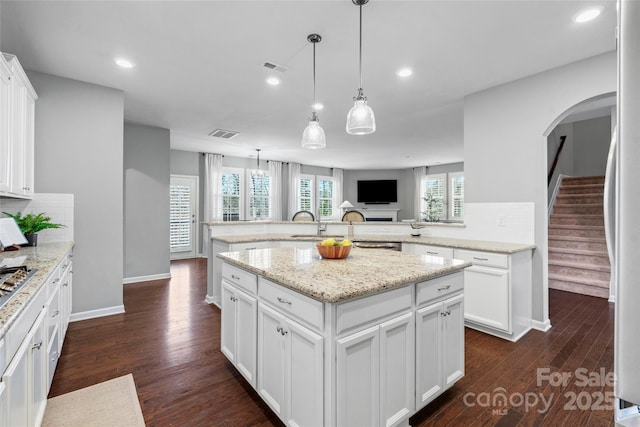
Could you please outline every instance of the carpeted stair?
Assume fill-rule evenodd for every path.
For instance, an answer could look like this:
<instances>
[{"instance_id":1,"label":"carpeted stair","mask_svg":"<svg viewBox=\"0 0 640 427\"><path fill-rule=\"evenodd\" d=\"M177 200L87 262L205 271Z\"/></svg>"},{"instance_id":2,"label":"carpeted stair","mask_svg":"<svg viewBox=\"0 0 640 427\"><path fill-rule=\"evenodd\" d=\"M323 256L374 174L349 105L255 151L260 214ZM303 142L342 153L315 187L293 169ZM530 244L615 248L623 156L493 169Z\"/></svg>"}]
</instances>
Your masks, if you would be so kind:
<instances>
[{"instance_id":1,"label":"carpeted stair","mask_svg":"<svg viewBox=\"0 0 640 427\"><path fill-rule=\"evenodd\" d=\"M605 298L609 298L610 265L607 251L604 231L603 208L604 176L592 177L565 177L560 187L549 223L548 237L549 265L549 288L556 289Z\"/></svg>"}]
</instances>

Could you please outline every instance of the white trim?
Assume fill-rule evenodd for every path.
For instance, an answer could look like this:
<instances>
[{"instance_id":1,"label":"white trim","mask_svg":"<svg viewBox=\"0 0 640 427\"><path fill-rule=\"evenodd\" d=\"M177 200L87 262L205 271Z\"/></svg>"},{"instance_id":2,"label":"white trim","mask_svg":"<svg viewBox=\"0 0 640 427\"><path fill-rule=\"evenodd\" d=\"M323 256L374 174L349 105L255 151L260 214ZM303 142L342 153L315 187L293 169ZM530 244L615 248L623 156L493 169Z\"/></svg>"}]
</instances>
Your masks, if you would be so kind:
<instances>
[{"instance_id":1,"label":"white trim","mask_svg":"<svg viewBox=\"0 0 640 427\"><path fill-rule=\"evenodd\" d=\"M171 273L164 273L160 274L150 275L125 278L124 278L122 283L124 284L128 284L140 282L153 281L153 280L170 279L171 277Z\"/></svg>"},{"instance_id":2,"label":"white trim","mask_svg":"<svg viewBox=\"0 0 640 427\"><path fill-rule=\"evenodd\" d=\"M551 329L551 326L550 319L546 319L544 322L536 321L538 320L533 320L531 321L531 325L532 329L538 330L544 332L546 332Z\"/></svg>"},{"instance_id":3,"label":"white trim","mask_svg":"<svg viewBox=\"0 0 640 427\"><path fill-rule=\"evenodd\" d=\"M203 258L207 259L208 257L208 256L202 253L198 253L197 256L197 258Z\"/></svg>"},{"instance_id":4,"label":"white trim","mask_svg":"<svg viewBox=\"0 0 640 427\"><path fill-rule=\"evenodd\" d=\"M205 302L208 304L213 304L219 308L221 309L221 305L219 299L220 298L213 297L215 296L206 295Z\"/></svg>"},{"instance_id":5,"label":"white trim","mask_svg":"<svg viewBox=\"0 0 640 427\"><path fill-rule=\"evenodd\" d=\"M614 295L610 295L608 301L608 302L615 303L616 301L616 296Z\"/></svg>"},{"instance_id":6,"label":"white trim","mask_svg":"<svg viewBox=\"0 0 640 427\"><path fill-rule=\"evenodd\" d=\"M119 305L117 306L110 307L99 309L76 313L72 313L70 317L70 322L74 322L78 321L85 320L107 316L125 313L124 305Z\"/></svg>"},{"instance_id":7,"label":"white trim","mask_svg":"<svg viewBox=\"0 0 640 427\"><path fill-rule=\"evenodd\" d=\"M553 193L548 205L548 219L552 213L555 203L556 198L563 179L564 177L568 177L568 175L560 174L557 179L556 182Z\"/></svg>"}]
</instances>

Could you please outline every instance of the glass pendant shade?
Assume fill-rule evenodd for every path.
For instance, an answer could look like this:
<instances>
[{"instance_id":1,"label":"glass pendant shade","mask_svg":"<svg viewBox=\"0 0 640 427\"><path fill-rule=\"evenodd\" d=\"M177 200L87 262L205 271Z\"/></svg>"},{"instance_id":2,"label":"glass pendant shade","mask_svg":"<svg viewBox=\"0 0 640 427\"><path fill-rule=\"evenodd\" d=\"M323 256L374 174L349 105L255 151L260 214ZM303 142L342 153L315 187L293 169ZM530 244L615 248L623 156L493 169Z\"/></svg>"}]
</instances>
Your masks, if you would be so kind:
<instances>
[{"instance_id":1,"label":"glass pendant shade","mask_svg":"<svg viewBox=\"0 0 640 427\"><path fill-rule=\"evenodd\" d=\"M367 104L366 99L356 99L353 106L349 112L347 117L346 130L348 134L357 135L363 135L375 132L376 128L374 112Z\"/></svg>"},{"instance_id":2,"label":"glass pendant shade","mask_svg":"<svg viewBox=\"0 0 640 427\"><path fill-rule=\"evenodd\" d=\"M309 120L309 124L304 130L302 138L302 147L310 149L321 149L326 147L326 142L324 130L322 128L319 124L319 120L314 112Z\"/></svg>"}]
</instances>

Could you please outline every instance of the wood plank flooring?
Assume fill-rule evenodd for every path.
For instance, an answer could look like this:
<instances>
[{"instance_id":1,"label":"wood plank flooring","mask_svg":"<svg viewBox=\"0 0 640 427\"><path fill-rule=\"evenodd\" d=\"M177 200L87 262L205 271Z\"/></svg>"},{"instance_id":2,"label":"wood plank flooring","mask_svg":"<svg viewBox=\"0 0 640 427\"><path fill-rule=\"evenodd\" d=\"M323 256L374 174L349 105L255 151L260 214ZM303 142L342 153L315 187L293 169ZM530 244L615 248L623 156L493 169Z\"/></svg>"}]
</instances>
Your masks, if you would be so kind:
<instances>
[{"instance_id":1,"label":"wood plank flooring","mask_svg":"<svg viewBox=\"0 0 640 427\"><path fill-rule=\"evenodd\" d=\"M172 261L172 279L124 285L125 314L77 322L70 325L49 397L55 396L129 373L133 373L146 424L152 426L281 426L280 422L220 352L220 309L203 301L206 291L206 259ZM613 372L613 306L604 299L550 290L551 330L546 333L532 331L515 344L470 329L466 329L466 376L411 419L411 426L561 426L612 426L613 413L609 402L599 402L601 396L612 392L612 387L600 381L600 369L605 373ZM563 383L559 377L563 373L572 375ZM546 379L538 374L538 369L546 369ZM583 379L591 373L592 382Z\"/></svg>"}]
</instances>

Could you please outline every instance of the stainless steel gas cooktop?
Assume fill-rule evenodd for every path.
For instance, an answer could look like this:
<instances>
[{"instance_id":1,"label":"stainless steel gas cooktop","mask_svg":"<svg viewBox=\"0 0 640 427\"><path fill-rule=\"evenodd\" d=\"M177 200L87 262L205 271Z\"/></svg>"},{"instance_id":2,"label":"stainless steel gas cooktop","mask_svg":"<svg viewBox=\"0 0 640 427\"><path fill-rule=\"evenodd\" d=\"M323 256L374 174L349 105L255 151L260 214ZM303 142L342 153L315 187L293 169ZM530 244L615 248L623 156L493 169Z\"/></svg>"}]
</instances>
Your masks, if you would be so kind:
<instances>
[{"instance_id":1,"label":"stainless steel gas cooktop","mask_svg":"<svg viewBox=\"0 0 640 427\"><path fill-rule=\"evenodd\" d=\"M0 268L0 309L6 305L18 292L21 287L25 285L38 270L34 269L29 270L26 266L18 266L20 267Z\"/></svg>"}]
</instances>

